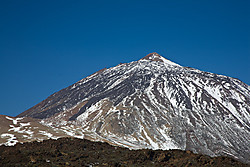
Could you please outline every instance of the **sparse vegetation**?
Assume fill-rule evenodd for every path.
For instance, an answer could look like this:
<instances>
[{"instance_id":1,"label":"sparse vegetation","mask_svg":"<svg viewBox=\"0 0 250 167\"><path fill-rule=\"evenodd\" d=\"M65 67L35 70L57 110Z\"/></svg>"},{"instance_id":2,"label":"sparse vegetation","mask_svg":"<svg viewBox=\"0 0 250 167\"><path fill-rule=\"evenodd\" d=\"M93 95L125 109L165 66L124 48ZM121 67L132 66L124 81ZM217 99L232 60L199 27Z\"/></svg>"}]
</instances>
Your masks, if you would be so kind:
<instances>
[{"instance_id":1,"label":"sparse vegetation","mask_svg":"<svg viewBox=\"0 0 250 167\"><path fill-rule=\"evenodd\" d=\"M46 140L42 142L34 142L21 144L19 143L12 147L0 146L0 167L11 166L16 166L43 166L84 166L110 166L114 167L141 166L147 167L157 166L161 167L166 166L186 167L191 166L210 166L226 167L232 166L236 167L249 166L228 157L215 157L213 158L208 156L195 154L189 151L173 150L164 151L160 150L152 151L154 150L131 150L124 148L112 146L106 143L94 142L73 138L63 138L56 140Z\"/></svg>"}]
</instances>

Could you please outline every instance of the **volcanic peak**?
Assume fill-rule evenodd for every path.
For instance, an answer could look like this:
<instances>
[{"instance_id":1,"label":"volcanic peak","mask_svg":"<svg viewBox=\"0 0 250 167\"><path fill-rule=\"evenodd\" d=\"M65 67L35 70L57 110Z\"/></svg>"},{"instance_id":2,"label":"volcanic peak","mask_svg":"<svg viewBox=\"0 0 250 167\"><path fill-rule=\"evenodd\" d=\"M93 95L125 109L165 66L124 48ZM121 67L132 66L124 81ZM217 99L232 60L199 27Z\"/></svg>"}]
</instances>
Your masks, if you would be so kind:
<instances>
[{"instance_id":1,"label":"volcanic peak","mask_svg":"<svg viewBox=\"0 0 250 167\"><path fill-rule=\"evenodd\" d=\"M140 61L145 60L154 61L163 62L165 64L175 66L181 66L167 59L155 52L154 52L152 53L151 53L139 60Z\"/></svg>"},{"instance_id":2,"label":"volcanic peak","mask_svg":"<svg viewBox=\"0 0 250 167\"><path fill-rule=\"evenodd\" d=\"M141 60L146 60L159 61L163 62L162 58L164 58L162 56L155 52L154 52L152 53L151 53L142 58Z\"/></svg>"}]
</instances>

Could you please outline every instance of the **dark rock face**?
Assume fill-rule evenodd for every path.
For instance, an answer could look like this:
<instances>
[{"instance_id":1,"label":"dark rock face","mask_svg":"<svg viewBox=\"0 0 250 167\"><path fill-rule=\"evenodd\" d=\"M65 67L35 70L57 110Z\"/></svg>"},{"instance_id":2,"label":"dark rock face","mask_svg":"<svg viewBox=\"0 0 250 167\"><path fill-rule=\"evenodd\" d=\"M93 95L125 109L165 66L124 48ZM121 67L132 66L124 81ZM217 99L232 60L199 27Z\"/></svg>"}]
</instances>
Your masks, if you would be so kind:
<instances>
[{"instance_id":1,"label":"dark rock face","mask_svg":"<svg viewBox=\"0 0 250 167\"><path fill-rule=\"evenodd\" d=\"M0 167L15 166L87 166L107 166L114 167L121 166L125 167L138 166L152 167L174 166L178 167L181 166L189 166L198 167L202 166L225 167L247 167L248 165L226 157L211 157L203 155L195 154L189 151L173 150L164 151L160 150L155 151L143 149L144 150L131 150L123 148L111 146L105 143L97 142L91 142L87 140L74 139L70 138L64 138L56 140L48 140L41 142L35 142L22 144L18 144L12 147L0 146Z\"/></svg>"},{"instance_id":2,"label":"dark rock face","mask_svg":"<svg viewBox=\"0 0 250 167\"><path fill-rule=\"evenodd\" d=\"M200 153L212 156L227 155L241 160L245 162L250 162L249 142L250 136L250 90L248 85L236 79L211 73L200 71L196 69L180 66L166 59L153 52L141 60L116 66L96 73L50 96L45 100L37 105L19 115L21 117L31 117L41 119L48 123L54 124L58 124L59 118L64 119L70 123L81 125L83 132L89 134L93 140L98 140L107 141L112 144L123 146L135 149L141 148L162 149L172 149L191 150L196 153ZM74 114L69 117L62 116L69 112Z\"/></svg>"}]
</instances>

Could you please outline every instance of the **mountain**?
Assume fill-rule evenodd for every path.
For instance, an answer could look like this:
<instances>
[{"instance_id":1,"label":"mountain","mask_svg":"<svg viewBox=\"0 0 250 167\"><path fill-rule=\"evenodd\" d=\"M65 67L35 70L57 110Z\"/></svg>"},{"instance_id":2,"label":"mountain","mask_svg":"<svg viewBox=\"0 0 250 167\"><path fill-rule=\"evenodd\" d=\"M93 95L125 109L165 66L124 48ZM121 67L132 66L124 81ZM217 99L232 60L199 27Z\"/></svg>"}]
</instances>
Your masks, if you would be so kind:
<instances>
[{"instance_id":1,"label":"mountain","mask_svg":"<svg viewBox=\"0 0 250 167\"><path fill-rule=\"evenodd\" d=\"M40 103L17 116L20 117L31 117L35 119L40 119L40 123L53 129L70 130L67 134L73 136L81 136L87 139L98 141L104 141L114 145L122 146L134 149L140 149L144 148L165 150L172 149L190 150L197 153L213 156L226 155L249 163L250 151L250 87L246 84L237 79L225 76L202 71L188 67L183 67L175 63L168 60L156 53L152 53L139 60L129 63L124 63L108 69L103 69L52 95Z\"/></svg>"}]
</instances>

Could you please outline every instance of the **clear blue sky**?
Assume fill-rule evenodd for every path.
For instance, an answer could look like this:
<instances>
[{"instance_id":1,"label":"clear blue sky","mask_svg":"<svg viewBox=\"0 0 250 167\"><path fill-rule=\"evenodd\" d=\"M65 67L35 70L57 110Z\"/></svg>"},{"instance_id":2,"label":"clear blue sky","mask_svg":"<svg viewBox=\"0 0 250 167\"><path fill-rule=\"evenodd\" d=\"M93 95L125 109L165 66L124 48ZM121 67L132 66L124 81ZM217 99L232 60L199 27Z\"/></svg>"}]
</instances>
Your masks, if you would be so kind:
<instances>
[{"instance_id":1,"label":"clear blue sky","mask_svg":"<svg viewBox=\"0 0 250 167\"><path fill-rule=\"evenodd\" d=\"M248 84L250 83L250 0L244 0L127 0L66 0L27 0L23 1L17 0L6 0L0 2L0 62L1 80L0 85L1 93L0 106L1 104L0 114L15 116L43 100L53 93L72 84L77 81L103 68L114 66L122 62L129 62L137 60L151 52L157 52L167 58L181 65L197 68L201 70L229 76L237 78Z\"/></svg>"}]
</instances>

